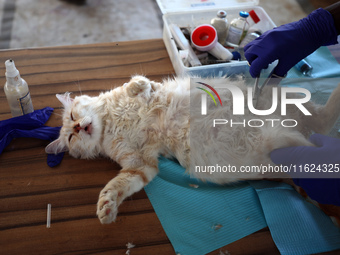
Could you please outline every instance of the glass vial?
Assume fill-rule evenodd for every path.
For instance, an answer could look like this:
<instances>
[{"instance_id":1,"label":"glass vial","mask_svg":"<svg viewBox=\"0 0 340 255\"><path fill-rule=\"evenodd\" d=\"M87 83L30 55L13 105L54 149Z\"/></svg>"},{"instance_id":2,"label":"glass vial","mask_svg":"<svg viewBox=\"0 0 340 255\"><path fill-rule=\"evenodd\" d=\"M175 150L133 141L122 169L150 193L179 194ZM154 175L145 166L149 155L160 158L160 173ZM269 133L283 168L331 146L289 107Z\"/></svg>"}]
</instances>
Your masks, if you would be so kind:
<instances>
[{"instance_id":1,"label":"glass vial","mask_svg":"<svg viewBox=\"0 0 340 255\"><path fill-rule=\"evenodd\" d=\"M219 10L217 13L217 17L213 18L211 21L211 25L216 29L218 38L218 42L223 45L225 44L226 40L227 33L228 29L228 22L226 17L227 15L226 11L223 10Z\"/></svg>"},{"instance_id":2,"label":"glass vial","mask_svg":"<svg viewBox=\"0 0 340 255\"><path fill-rule=\"evenodd\" d=\"M305 76L311 76L313 67L305 60L303 58L301 61L297 63L294 67L299 71Z\"/></svg>"},{"instance_id":3,"label":"glass vial","mask_svg":"<svg viewBox=\"0 0 340 255\"><path fill-rule=\"evenodd\" d=\"M22 115L33 112L34 110L28 86L26 81L20 77L20 73L15 66L14 61L11 59L5 62L6 70L6 83L4 87L5 94L10 107L11 112L13 117Z\"/></svg>"},{"instance_id":4,"label":"glass vial","mask_svg":"<svg viewBox=\"0 0 340 255\"><path fill-rule=\"evenodd\" d=\"M247 33L249 26L249 25L246 20L250 13L242 11L238 14L241 15L237 18L232 20L229 27L226 42L228 46L234 47L238 47L240 43Z\"/></svg>"},{"instance_id":5,"label":"glass vial","mask_svg":"<svg viewBox=\"0 0 340 255\"><path fill-rule=\"evenodd\" d=\"M257 38L262 34L261 31L257 30L256 30L252 32L249 31L249 32L244 38L241 42L240 44L240 48L243 48L249 43Z\"/></svg>"}]
</instances>

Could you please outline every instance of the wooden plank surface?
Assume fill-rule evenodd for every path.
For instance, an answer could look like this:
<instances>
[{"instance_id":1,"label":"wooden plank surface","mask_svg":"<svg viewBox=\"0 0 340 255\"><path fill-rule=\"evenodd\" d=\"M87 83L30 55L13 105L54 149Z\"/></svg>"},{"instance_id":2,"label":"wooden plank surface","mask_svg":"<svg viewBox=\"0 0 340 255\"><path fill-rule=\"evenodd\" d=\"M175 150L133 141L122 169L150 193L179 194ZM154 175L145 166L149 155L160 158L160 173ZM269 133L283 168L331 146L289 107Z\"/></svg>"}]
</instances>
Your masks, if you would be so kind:
<instances>
[{"instance_id":1,"label":"wooden plank surface","mask_svg":"<svg viewBox=\"0 0 340 255\"><path fill-rule=\"evenodd\" d=\"M46 163L46 155L44 151L47 142L35 139L21 138L13 141L0 156L0 254L125 254L127 250L126 244L130 242L137 246L130 251L130 255L147 254L176 254L173 249L144 191L135 194L126 200L120 207L116 222L109 225L101 225L95 214L98 195L107 182L117 174L120 168L117 164L107 159L81 160L65 155L62 164L54 168L49 168ZM146 74L150 79L159 81L174 74L172 66L162 40L149 40L90 45L0 51L0 120L11 118L10 111L3 90L5 72L3 63L10 58L14 60L23 78L28 82L35 110L48 106L55 108L55 112L46 125L53 126L61 126L61 109L60 104L55 97L55 93L71 92L75 95L83 94L96 95L101 92L123 84L128 81L132 74ZM213 255L228 251L231 254L279 254L267 228L235 242L211 253ZM47 203L52 205L51 228L46 228Z\"/></svg>"}]
</instances>

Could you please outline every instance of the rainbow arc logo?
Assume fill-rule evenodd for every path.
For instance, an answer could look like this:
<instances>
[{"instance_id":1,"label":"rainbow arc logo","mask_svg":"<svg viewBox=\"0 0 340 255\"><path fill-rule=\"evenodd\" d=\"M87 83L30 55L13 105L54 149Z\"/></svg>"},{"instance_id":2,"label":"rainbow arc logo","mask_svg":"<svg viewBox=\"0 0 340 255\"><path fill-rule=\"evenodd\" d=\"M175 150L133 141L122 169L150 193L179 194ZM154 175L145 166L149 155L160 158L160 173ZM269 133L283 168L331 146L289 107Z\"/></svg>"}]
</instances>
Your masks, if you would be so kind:
<instances>
[{"instance_id":1,"label":"rainbow arc logo","mask_svg":"<svg viewBox=\"0 0 340 255\"><path fill-rule=\"evenodd\" d=\"M208 88L216 95L222 107L222 102L220 97L216 90L211 86L205 83L201 82L197 82L197 83L207 87ZM216 107L217 105L217 103L214 97L211 92L206 89L199 87L195 87L207 93L213 100L215 104Z\"/></svg>"}]
</instances>

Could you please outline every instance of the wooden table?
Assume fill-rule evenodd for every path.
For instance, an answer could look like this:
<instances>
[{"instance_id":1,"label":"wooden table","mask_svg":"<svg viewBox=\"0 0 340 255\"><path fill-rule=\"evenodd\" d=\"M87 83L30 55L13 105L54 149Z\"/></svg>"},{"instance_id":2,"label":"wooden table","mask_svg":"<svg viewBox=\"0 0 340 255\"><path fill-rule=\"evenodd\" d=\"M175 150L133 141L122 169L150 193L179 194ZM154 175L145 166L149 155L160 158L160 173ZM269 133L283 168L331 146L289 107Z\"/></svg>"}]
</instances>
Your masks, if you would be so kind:
<instances>
[{"instance_id":1,"label":"wooden table","mask_svg":"<svg viewBox=\"0 0 340 255\"><path fill-rule=\"evenodd\" d=\"M125 254L127 250L126 244L130 242L137 246L130 251L131 255L150 254L176 254L173 249L144 191L139 192L126 200L120 207L116 222L109 225L101 225L95 214L98 195L107 182L117 174L121 167L107 159L85 160L74 159L66 155L59 167L49 168L46 163L46 156L44 149L48 142L35 139L22 138L14 140L0 156L0 254ZM162 40L152 40L60 47L0 51L0 120L11 118L10 112L3 89L5 82L4 60L12 58L24 79L28 82L35 110L49 106L55 108L55 112L47 123L48 126L60 126L62 122L60 115L62 109L54 94L68 91L77 96L81 93L93 95L120 85L129 80L132 74L144 74L150 79L159 81L163 78L175 74ZM211 253L219 254L220 250L232 254L279 254L267 228L262 230ZM51 228L46 228L47 203L52 205ZM336 252L327 254L339 254Z\"/></svg>"}]
</instances>

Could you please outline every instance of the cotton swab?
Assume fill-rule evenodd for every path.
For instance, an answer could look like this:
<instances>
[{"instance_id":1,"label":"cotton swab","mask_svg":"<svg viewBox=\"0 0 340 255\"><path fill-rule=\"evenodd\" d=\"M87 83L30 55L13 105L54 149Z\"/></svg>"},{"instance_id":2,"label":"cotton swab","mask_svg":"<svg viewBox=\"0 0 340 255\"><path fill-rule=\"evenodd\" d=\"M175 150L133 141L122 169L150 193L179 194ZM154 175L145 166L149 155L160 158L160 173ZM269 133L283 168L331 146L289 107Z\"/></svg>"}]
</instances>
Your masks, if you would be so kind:
<instances>
[{"instance_id":1,"label":"cotton swab","mask_svg":"<svg viewBox=\"0 0 340 255\"><path fill-rule=\"evenodd\" d=\"M50 228L51 220L51 204L48 204L47 207L47 223L46 228Z\"/></svg>"}]
</instances>

